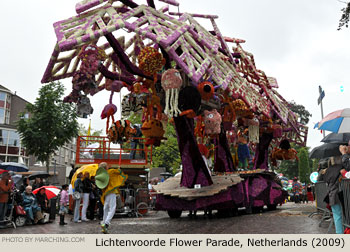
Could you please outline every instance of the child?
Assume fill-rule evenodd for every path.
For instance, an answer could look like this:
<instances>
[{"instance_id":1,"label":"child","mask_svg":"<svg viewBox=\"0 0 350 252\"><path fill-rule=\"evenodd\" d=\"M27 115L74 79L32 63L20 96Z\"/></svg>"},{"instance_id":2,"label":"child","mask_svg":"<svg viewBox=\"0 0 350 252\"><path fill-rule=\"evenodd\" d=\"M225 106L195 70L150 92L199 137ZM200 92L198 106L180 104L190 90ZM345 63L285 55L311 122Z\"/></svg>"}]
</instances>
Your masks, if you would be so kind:
<instances>
[{"instance_id":1,"label":"child","mask_svg":"<svg viewBox=\"0 0 350 252\"><path fill-rule=\"evenodd\" d=\"M62 185L62 189L60 199L60 208L59 213L60 217L60 221L59 225L65 225L68 224L64 222L64 218L66 213L68 213L67 204L69 202L69 198L67 188L68 190L68 186L69 185L66 184Z\"/></svg>"}]
</instances>

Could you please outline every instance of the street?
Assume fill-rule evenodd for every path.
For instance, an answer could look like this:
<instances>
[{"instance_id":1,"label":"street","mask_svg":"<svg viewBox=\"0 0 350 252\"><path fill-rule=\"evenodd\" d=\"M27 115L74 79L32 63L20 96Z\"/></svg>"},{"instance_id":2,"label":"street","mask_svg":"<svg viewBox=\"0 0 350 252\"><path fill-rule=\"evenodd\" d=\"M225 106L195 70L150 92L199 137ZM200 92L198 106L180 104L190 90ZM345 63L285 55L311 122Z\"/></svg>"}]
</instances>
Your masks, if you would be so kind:
<instances>
[{"instance_id":1,"label":"street","mask_svg":"<svg viewBox=\"0 0 350 252\"><path fill-rule=\"evenodd\" d=\"M210 234L251 234L249 233L262 234L326 234L328 229L329 221L324 222L319 228L320 214L309 219L308 215L316 210L315 204L297 204L289 202L273 211L268 211L265 209L262 213L252 214L246 214L243 210L239 212L237 216L224 218L216 216L215 211L211 219L205 216L203 212L198 212L196 219L188 217L188 212L183 212L181 218L177 219L170 219L165 211L151 211L145 217L133 218L124 218L118 217L113 219L110 228L110 234ZM69 225L63 226L58 225L59 218L57 216L53 223L20 227L16 229L10 228L0 230L0 234L36 234L41 233L50 234L100 234L101 230L99 220L79 223L74 223L70 221L71 215L67 215L66 220ZM333 226L330 233L334 233Z\"/></svg>"}]
</instances>

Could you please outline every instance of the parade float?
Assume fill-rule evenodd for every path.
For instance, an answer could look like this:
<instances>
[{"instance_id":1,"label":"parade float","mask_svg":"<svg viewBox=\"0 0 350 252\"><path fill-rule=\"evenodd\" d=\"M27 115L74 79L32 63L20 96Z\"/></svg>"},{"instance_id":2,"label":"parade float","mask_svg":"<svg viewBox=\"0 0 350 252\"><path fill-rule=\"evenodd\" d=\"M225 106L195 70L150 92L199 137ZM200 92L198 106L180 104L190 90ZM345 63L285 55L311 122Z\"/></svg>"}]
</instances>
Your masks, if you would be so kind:
<instances>
[{"instance_id":1,"label":"parade float","mask_svg":"<svg viewBox=\"0 0 350 252\"><path fill-rule=\"evenodd\" d=\"M127 118L130 112L142 113L142 134L146 139L145 146L159 146L164 140L164 126L169 122L175 127L182 164L181 177L173 177L154 187L157 193L156 208L168 211L170 217L180 217L183 210L230 210L239 208L256 209L266 206L272 209L284 202L285 198L281 183L274 172L269 171L269 154L273 165L277 160L296 159L296 152L290 147L290 142L305 146L308 129L299 123L296 115L291 111L288 103L278 92L277 80L257 68L253 55L243 49L244 40L222 35L216 23L218 16L175 12L168 11L180 4L174 0L144 1L119 0L86 0L75 4L77 15L54 23L57 42L43 77L42 83L68 78L72 78L72 91L63 101L77 104L78 116L85 118L94 112L89 97L104 91L110 92L110 98L101 114L101 119L107 119L106 134L110 142L121 143L127 141L134 132ZM125 87L130 91L118 108L113 102L113 94L119 91ZM207 161L209 149L214 153L213 170L208 169ZM212 26L211 30L205 29L200 23L201 18L209 20ZM122 111L122 119L115 121L114 115L118 109ZM252 164L248 167L250 152L255 153Z\"/></svg>"}]
</instances>

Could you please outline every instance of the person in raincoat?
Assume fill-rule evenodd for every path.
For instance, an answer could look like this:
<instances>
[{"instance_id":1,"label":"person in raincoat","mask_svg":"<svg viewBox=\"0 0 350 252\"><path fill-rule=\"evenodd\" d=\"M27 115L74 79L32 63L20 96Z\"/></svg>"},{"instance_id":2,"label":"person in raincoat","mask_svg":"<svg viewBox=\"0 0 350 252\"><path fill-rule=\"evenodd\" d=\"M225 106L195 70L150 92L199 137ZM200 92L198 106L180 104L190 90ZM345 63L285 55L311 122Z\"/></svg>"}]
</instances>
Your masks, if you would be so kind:
<instances>
[{"instance_id":1,"label":"person in raincoat","mask_svg":"<svg viewBox=\"0 0 350 252\"><path fill-rule=\"evenodd\" d=\"M115 213L116 207L116 195L119 194L119 187L124 185L126 180L128 176L123 173L120 169L109 168L107 164L103 162L100 164L95 176L96 186L102 190L101 201L104 206L104 210L103 219L101 223L102 233L108 233L108 229L111 224L111 221Z\"/></svg>"},{"instance_id":2,"label":"person in raincoat","mask_svg":"<svg viewBox=\"0 0 350 252\"><path fill-rule=\"evenodd\" d=\"M27 223L36 224L39 220L43 219L43 217L41 213L41 208L38 206L36 197L32 192L32 187L28 185L22 195L23 201L22 200L22 205L26 213L27 219Z\"/></svg>"}]
</instances>

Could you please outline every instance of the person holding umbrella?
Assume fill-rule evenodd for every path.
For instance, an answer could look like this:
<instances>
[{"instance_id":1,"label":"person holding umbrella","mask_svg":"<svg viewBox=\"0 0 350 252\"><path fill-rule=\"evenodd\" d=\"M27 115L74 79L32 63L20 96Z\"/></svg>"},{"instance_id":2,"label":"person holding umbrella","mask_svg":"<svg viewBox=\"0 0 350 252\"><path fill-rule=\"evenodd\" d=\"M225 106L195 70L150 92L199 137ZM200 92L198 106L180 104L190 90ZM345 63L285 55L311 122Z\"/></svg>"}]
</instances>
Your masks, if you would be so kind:
<instances>
[{"instance_id":1,"label":"person holding umbrella","mask_svg":"<svg viewBox=\"0 0 350 252\"><path fill-rule=\"evenodd\" d=\"M342 214L341 199L338 194L339 190L339 181L340 171L342 168L341 156L334 156L336 157L331 157L329 161L329 165L324 175L324 180L326 183L327 191L327 195L324 201L331 206L336 232L338 234L343 234L344 230L343 231Z\"/></svg>"},{"instance_id":2,"label":"person holding umbrella","mask_svg":"<svg viewBox=\"0 0 350 252\"><path fill-rule=\"evenodd\" d=\"M41 187L39 191L40 192L36 194L38 204L40 207L43 213L44 212L48 212L49 208L48 206L49 202L47 196L45 192L46 189L43 187Z\"/></svg>"}]
</instances>

